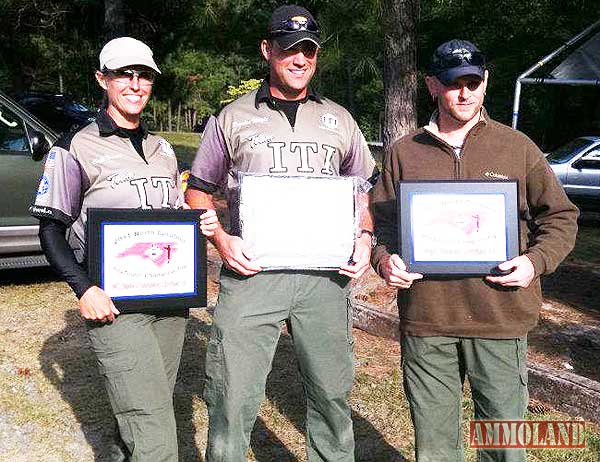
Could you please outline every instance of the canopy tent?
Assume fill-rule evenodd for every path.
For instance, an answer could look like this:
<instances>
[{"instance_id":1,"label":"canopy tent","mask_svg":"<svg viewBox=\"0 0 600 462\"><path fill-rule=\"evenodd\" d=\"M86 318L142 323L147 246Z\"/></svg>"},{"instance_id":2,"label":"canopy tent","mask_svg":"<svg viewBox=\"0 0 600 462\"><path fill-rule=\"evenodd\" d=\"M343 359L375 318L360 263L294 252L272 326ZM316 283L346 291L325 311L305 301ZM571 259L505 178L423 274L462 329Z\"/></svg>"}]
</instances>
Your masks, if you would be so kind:
<instances>
[{"instance_id":1,"label":"canopy tent","mask_svg":"<svg viewBox=\"0 0 600 462\"><path fill-rule=\"evenodd\" d=\"M518 77L516 82L512 120L512 127L517 129L522 84L566 85L579 86L600 86L600 29L600 21L598 21L542 59ZM534 73L560 57L566 55L561 62L549 73L549 77L529 77Z\"/></svg>"}]
</instances>

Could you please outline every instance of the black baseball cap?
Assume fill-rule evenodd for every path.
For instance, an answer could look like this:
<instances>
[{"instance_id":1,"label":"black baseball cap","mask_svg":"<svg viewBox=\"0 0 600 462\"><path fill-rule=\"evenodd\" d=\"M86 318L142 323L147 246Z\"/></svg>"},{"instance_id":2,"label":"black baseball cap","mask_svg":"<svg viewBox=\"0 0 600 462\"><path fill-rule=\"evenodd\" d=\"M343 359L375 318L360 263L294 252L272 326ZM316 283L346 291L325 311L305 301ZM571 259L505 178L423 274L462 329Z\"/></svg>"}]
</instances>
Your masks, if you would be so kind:
<instances>
[{"instance_id":1,"label":"black baseball cap","mask_svg":"<svg viewBox=\"0 0 600 462\"><path fill-rule=\"evenodd\" d=\"M303 7L296 5L283 5L273 11L269 24L267 32L269 38L275 41L282 49L286 50L292 47L298 43L307 40L313 42L317 47L321 47L320 40L320 31L317 23L311 13Z\"/></svg>"},{"instance_id":2,"label":"black baseball cap","mask_svg":"<svg viewBox=\"0 0 600 462\"><path fill-rule=\"evenodd\" d=\"M433 55L427 71L428 75L437 77L444 85L449 85L461 77L468 75L473 75L483 79L485 71L485 57L473 43L465 40L454 39L440 45L435 51Z\"/></svg>"}]
</instances>

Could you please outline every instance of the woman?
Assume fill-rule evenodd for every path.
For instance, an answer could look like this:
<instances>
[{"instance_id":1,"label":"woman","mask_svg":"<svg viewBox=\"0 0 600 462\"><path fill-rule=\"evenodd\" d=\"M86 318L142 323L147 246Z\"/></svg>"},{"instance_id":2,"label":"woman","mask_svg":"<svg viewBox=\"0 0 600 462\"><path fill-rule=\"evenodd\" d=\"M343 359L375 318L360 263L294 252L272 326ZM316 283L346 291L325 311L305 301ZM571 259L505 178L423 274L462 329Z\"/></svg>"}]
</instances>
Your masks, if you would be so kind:
<instances>
[{"instance_id":1,"label":"woman","mask_svg":"<svg viewBox=\"0 0 600 462\"><path fill-rule=\"evenodd\" d=\"M118 425L121 441L108 451L113 460L178 462L178 453L175 418L172 397L181 354L188 312L174 311L120 314L108 295L90 281L82 264L85 251L85 228L88 208L177 208L184 206L178 176L177 161L169 142L146 131L140 120L141 113L149 100L155 75L160 72L149 47L134 38L122 37L109 41L100 52L100 69L95 74L96 80L105 93L105 105L95 120L58 140L48 155L32 214L40 219L40 240L49 262L67 281L78 297L81 315L85 320L89 335ZM201 229L205 235L212 235L217 221L215 211L209 211L201 216Z\"/></svg>"}]
</instances>

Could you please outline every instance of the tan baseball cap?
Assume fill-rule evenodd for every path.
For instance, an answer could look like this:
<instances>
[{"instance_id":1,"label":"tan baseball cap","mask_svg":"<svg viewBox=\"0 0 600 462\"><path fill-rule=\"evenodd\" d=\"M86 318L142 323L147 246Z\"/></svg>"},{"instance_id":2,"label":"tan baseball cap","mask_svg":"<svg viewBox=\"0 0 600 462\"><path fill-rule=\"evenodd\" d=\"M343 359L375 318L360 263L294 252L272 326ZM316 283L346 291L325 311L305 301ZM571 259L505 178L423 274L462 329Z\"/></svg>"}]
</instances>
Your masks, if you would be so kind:
<instances>
[{"instance_id":1,"label":"tan baseball cap","mask_svg":"<svg viewBox=\"0 0 600 462\"><path fill-rule=\"evenodd\" d=\"M131 37L120 37L111 40L105 44L101 51L99 56L100 70L106 69L113 70L135 65L142 65L150 68L160 73L159 69L153 58L153 52L147 45L140 41Z\"/></svg>"}]
</instances>

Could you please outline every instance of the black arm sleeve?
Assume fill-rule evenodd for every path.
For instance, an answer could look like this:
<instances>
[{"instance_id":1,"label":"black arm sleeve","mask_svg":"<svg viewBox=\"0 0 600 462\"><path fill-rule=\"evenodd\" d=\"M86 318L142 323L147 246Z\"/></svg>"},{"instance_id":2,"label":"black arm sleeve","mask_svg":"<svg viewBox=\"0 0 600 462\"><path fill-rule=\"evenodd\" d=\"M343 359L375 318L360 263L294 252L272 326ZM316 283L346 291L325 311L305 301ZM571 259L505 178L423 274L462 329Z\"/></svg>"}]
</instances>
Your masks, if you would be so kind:
<instances>
[{"instance_id":1,"label":"black arm sleeve","mask_svg":"<svg viewBox=\"0 0 600 462\"><path fill-rule=\"evenodd\" d=\"M51 266L64 278L79 299L80 297L93 285L86 272L78 263L73 252L66 239L66 225L57 220L42 218L40 222L39 235L42 248Z\"/></svg>"}]
</instances>

